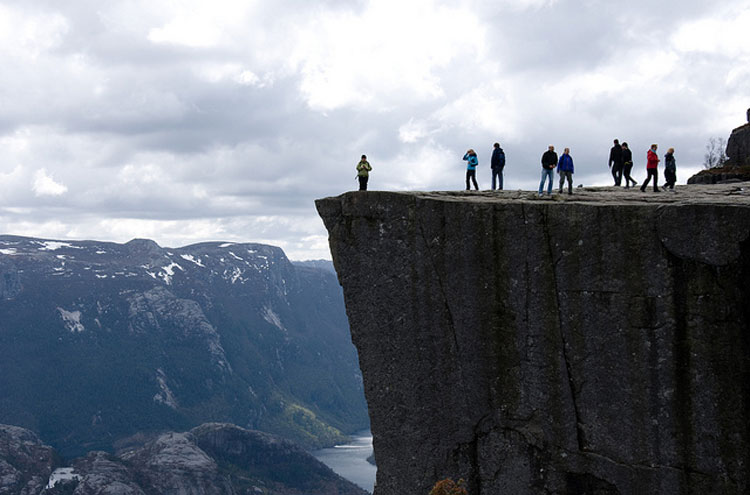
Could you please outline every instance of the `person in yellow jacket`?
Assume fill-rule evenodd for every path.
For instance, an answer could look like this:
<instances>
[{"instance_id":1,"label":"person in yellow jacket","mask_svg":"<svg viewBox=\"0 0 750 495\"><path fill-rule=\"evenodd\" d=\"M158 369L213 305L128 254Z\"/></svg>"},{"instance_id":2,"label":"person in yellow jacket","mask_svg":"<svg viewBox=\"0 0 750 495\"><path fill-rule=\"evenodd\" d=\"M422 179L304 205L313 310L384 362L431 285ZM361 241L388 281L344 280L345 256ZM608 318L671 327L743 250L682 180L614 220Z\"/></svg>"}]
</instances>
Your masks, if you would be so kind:
<instances>
[{"instance_id":1,"label":"person in yellow jacket","mask_svg":"<svg viewBox=\"0 0 750 495\"><path fill-rule=\"evenodd\" d=\"M369 177L369 173L372 169L372 168L368 161L366 155L362 155L360 162L356 166L357 173L357 177L359 181L359 191L367 191L367 184Z\"/></svg>"}]
</instances>

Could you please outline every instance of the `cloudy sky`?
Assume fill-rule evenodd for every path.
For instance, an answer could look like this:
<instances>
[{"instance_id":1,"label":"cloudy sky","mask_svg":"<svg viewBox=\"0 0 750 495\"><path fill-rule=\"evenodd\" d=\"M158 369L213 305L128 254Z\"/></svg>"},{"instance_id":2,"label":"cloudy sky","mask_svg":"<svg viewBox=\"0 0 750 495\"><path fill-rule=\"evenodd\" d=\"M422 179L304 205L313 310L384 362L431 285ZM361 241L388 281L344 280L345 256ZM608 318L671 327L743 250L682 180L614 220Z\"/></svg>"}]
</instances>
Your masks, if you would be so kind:
<instances>
[{"instance_id":1,"label":"cloudy sky","mask_svg":"<svg viewBox=\"0 0 750 495\"><path fill-rule=\"evenodd\" d=\"M576 164L575 184L610 185L606 159L613 137L628 141L636 159L634 178L645 177L645 151L650 143L676 148L679 184L701 168L708 138L724 137L744 122L750 96L750 0L680 0L615 2L592 0L376 0L370 1L308 0L0 0L0 233L60 239L92 239L122 242L138 237L155 239L161 246L175 247L208 240L267 242L282 247L292 259L330 258L326 232L314 208L314 199L356 189L355 166L361 153L367 154L373 167L369 188L391 190L462 190L465 166L460 157L469 146L479 151L479 188L489 189L489 158L493 141L499 141L507 153L506 188L532 190L538 185L541 155L548 144L570 148Z\"/></svg>"}]
</instances>

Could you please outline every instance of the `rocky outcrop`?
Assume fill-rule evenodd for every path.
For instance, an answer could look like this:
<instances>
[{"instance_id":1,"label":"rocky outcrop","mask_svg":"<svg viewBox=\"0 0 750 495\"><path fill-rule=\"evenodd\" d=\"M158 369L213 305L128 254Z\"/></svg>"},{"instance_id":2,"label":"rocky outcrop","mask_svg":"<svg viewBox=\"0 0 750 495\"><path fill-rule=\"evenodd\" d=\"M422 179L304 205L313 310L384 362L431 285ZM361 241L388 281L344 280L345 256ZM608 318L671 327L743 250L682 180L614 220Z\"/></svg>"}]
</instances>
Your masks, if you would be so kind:
<instances>
[{"instance_id":1,"label":"rocky outcrop","mask_svg":"<svg viewBox=\"0 0 750 495\"><path fill-rule=\"evenodd\" d=\"M38 495L47 484L50 474L61 461L52 448L43 444L39 438L31 431L13 426L0 424L0 495Z\"/></svg>"},{"instance_id":2,"label":"rocky outcrop","mask_svg":"<svg viewBox=\"0 0 750 495\"><path fill-rule=\"evenodd\" d=\"M737 166L750 166L750 122L733 130L727 143L726 153L732 165Z\"/></svg>"},{"instance_id":3,"label":"rocky outcrop","mask_svg":"<svg viewBox=\"0 0 750 495\"><path fill-rule=\"evenodd\" d=\"M577 195L539 199L532 193L349 193L315 202L330 234L330 246L344 294L354 343L358 347L378 464L376 495L427 493L436 481L445 477L466 478L471 495L507 493L524 494L747 493L750 442L750 182L738 185L678 187L675 194L640 193L609 188L576 190Z\"/></svg>"},{"instance_id":4,"label":"rocky outcrop","mask_svg":"<svg viewBox=\"0 0 750 495\"><path fill-rule=\"evenodd\" d=\"M242 494L277 495L366 495L365 491L337 475L326 466L294 444L275 436L226 424L212 423L203 425L185 433L165 433L138 446L131 447L116 455L95 451L73 461L69 467L57 469L61 462L52 448L44 445L32 432L18 427L0 425L0 495L97 495L101 494L124 495L238 495Z\"/></svg>"},{"instance_id":5,"label":"rocky outcrop","mask_svg":"<svg viewBox=\"0 0 750 495\"><path fill-rule=\"evenodd\" d=\"M703 170L688 179L687 184L711 184L746 181L750 180L750 118L749 122L733 130L727 142L726 151L727 161L720 167ZM750 116L750 109L748 109L748 115Z\"/></svg>"}]
</instances>

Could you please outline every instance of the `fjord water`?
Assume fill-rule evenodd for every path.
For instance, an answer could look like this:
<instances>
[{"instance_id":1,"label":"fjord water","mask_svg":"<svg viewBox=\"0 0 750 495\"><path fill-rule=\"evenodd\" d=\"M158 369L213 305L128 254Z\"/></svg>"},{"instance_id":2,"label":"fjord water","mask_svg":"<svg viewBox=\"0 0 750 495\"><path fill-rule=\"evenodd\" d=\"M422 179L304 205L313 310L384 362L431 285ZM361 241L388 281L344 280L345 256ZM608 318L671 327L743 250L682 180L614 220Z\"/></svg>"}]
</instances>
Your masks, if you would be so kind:
<instances>
[{"instance_id":1,"label":"fjord water","mask_svg":"<svg viewBox=\"0 0 750 495\"><path fill-rule=\"evenodd\" d=\"M372 437L370 431L363 431L352 436L350 443L320 450L313 452L313 455L339 475L372 493L374 489L376 467L367 461L367 458L373 454Z\"/></svg>"}]
</instances>

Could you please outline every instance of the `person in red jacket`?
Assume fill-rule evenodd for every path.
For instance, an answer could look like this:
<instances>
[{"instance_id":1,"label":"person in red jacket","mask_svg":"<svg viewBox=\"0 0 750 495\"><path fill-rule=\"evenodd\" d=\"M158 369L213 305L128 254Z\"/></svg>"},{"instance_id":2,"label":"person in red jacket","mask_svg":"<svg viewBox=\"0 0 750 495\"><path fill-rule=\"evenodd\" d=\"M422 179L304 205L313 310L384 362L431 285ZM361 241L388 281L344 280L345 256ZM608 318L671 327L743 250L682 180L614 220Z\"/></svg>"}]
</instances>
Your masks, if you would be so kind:
<instances>
[{"instance_id":1,"label":"person in red jacket","mask_svg":"<svg viewBox=\"0 0 750 495\"><path fill-rule=\"evenodd\" d=\"M657 144L652 144L650 149L647 153L647 177L641 187L641 191L644 192L648 184L652 177L654 181L654 192L659 192L660 190L658 186L658 165L659 161L660 161L656 152L657 148Z\"/></svg>"}]
</instances>

